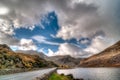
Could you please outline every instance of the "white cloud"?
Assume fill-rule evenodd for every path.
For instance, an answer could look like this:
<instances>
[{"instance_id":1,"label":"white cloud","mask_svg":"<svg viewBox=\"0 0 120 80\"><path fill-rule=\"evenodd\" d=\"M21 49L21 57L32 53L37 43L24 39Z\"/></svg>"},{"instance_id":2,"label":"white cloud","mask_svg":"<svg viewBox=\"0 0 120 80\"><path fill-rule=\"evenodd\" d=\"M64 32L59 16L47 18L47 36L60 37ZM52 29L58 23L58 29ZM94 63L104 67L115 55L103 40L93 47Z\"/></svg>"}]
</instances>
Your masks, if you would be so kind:
<instances>
[{"instance_id":1,"label":"white cloud","mask_svg":"<svg viewBox=\"0 0 120 80\"><path fill-rule=\"evenodd\" d=\"M84 44L84 45L89 43L91 42L87 39L86 39L79 41L79 43Z\"/></svg>"},{"instance_id":2,"label":"white cloud","mask_svg":"<svg viewBox=\"0 0 120 80\"><path fill-rule=\"evenodd\" d=\"M50 56L55 56L57 54L55 53L50 49L48 49L48 53L45 55Z\"/></svg>"},{"instance_id":3,"label":"white cloud","mask_svg":"<svg viewBox=\"0 0 120 80\"><path fill-rule=\"evenodd\" d=\"M14 33L14 31L12 25L9 21L5 21L4 19L0 19L0 32L2 32L9 35L13 35Z\"/></svg>"},{"instance_id":4,"label":"white cloud","mask_svg":"<svg viewBox=\"0 0 120 80\"><path fill-rule=\"evenodd\" d=\"M53 52L53 51L49 49L48 52L47 56L48 55L49 56L64 55L69 55L73 57L78 57L82 58L85 57L89 57L100 52L106 48L110 46L108 45L111 45L111 43L106 42L110 39L108 39L102 36L98 35L99 36L95 36L92 40L91 45L90 44L87 48L83 49L82 49L78 46L73 44L67 43L60 44L60 45L57 52Z\"/></svg>"},{"instance_id":5,"label":"white cloud","mask_svg":"<svg viewBox=\"0 0 120 80\"><path fill-rule=\"evenodd\" d=\"M43 52L44 54L44 48L42 48L37 51L39 52Z\"/></svg>"},{"instance_id":6,"label":"white cloud","mask_svg":"<svg viewBox=\"0 0 120 80\"><path fill-rule=\"evenodd\" d=\"M65 43L62 44L61 43L57 52L53 52L52 50L48 49L48 54L46 55L50 56L63 55L69 55L73 57L77 57L75 58L80 57L88 57L89 55L90 54L84 51L80 48L77 46L73 44Z\"/></svg>"},{"instance_id":7,"label":"white cloud","mask_svg":"<svg viewBox=\"0 0 120 80\"><path fill-rule=\"evenodd\" d=\"M31 38L39 42L40 43L42 43L52 45L60 45L60 43L48 41L46 40L48 39L43 36L35 35L37 36L34 36Z\"/></svg>"},{"instance_id":8,"label":"white cloud","mask_svg":"<svg viewBox=\"0 0 120 80\"><path fill-rule=\"evenodd\" d=\"M17 39L10 35L0 32L0 44L5 44L9 45L11 49L15 51L16 50L37 50L37 47L32 40L33 39L24 39L24 38L20 40Z\"/></svg>"},{"instance_id":9,"label":"white cloud","mask_svg":"<svg viewBox=\"0 0 120 80\"><path fill-rule=\"evenodd\" d=\"M106 48L110 46L112 44L110 43L109 43L107 38L100 36L96 36L92 41L90 46L83 51L85 51L91 54L91 55L96 54L102 51Z\"/></svg>"},{"instance_id":10,"label":"white cloud","mask_svg":"<svg viewBox=\"0 0 120 80\"><path fill-rule=\"evenodd\" d=\"M40 43L44 42L46 39L44 36L36 35L31 38L39 42Z\"/></svg>"},{"instance_id":11,"label":"white cloud","mask_svg":"<svg viewBox=\"0 0 120 80\"><path fill-rule=\"evenodd\" d=\"M24 39L24 38L20 40L20 43L18 47L18 50L37 50L37 47L31 39Z\"/></svg>"},{"instance_id":12,"label":"white cloud","mask_svg":"<svg viewBox=\"0 0 120 80\"><path fill-rule=\"evenodd\" d=\"M53 38L56 38L56 36L52 34L49 35Z\"/></svg>"},{"instance_id":13,"label":"white cloud","mask_svg":"<svg viewBox=\"0 0 120 80\"><path fill-rule=\"evenodd\" d=\"M9 9L5 7L0 7L0 15L5 15L9 13Z\"/></svg>"},{"instance_id":14,"label":"white cloud","mask_svg":"<svg viewBox=\"0 0 120 80\"><path fill-rule=\"evenodd\" d=\"M31 50L35 50L35 52L38 48L37 47L32 40L33 39L27 39L23 38L21 39L16 43L18 44L13 44L13 42L10 46L10 48L15 51L18 50L26 50L24 51L28 50L26 51ZM4 43L3 42L3 44L4 44Z\"/></svg>"},{"instance_id":15,"label":"white cloud","mask_svg":"<svg viewBox=\"0 0 120 80\"><path fill-rule=\"evenodd\" d=\"M103 30L103 27L102 27L104 24L103 20L95 13L97 12L90 14L89 14L78 18L77 20L75 19L73 20L72 18L73 22L72 21L69 23L65 25L61 26L61 28L56 36L59 37L63 38L65 40L73 38L76 38L78 40L83 37L90 37L94 35L94 34L100 30Z\"/></svg>"}]
</instances>

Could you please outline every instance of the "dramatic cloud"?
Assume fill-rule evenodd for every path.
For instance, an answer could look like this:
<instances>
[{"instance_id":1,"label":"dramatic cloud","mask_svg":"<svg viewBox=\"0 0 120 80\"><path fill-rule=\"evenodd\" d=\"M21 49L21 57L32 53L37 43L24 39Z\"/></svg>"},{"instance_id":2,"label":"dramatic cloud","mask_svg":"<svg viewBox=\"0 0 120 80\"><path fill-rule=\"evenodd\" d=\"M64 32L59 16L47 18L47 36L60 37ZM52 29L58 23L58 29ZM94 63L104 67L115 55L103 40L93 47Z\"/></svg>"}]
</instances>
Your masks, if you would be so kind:
<instances>
[{"instance_id":1,"label":"dramatic cloud","mask_svg":"<svg viewBox=\"0 0 120 80\"><path fill-rule=\"evenodd\" d=\"M84 51L89 53L90 55L90 56L94 54L96 54L103 50L111 45L111 44L108 40L108 39L102 36L97 36L95 37L94 37L92 41L90 46L84 49Z\"/></svg>"},{"instance_id":2,"label":"dramatic cloud","mask_svg":"<svg viewBox=\"0 0 120 80\"><path fill-rule=\"evenodd\" d=\"M83 56L87 54L87 56L98 52L101 51L110 45L114 43L119 40L120 40L120 35L119 37L120 31L120 26L119 28L120 22L120 5L119 7L120 0L1 0L0 3L0 43L5 43L11 45L20 45L20 49L25 50L29 50L31 49L36 50L36 47L32 40L33 39L40 43L48 44L51 45L55 45L59 46L59 48L57 52L54 53L56 54L64 54L74 56ZM64 40L68 40L75 39L79 42L81 38L87 38L91 41L87 40L81 41L82 44L91 43L86 49L82 49L77 46L74 45L69 43L62 43L62 44L54 42L48 41L46 37L40 36L33 36L32 39L28 40L24 39L20 40L15 39L13 36L15 34L14 30L20 28L26 28L32 30L35 28L35 25L39 25L44 29L46 29L42 25L40 21L40 20L46 16L43 15L51 11L55 12L58 18L59 28L60 28L56 35L50 35L54 38L60 38ZM52 50L49 49L50 54L53 54Z\"/></svg>"}]
</instances>

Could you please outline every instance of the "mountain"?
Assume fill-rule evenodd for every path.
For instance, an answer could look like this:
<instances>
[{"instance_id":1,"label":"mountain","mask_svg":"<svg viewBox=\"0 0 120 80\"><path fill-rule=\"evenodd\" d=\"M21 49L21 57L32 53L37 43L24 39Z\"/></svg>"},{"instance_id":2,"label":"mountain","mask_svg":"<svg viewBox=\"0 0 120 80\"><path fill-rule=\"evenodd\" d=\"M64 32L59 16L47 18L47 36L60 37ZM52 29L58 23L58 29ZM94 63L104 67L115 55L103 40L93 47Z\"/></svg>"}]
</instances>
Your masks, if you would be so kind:
<instances>
[{"instance_id":1,"label":"mountain","mask_svg":"<svg viewBox=\"0 0 120 80\"><path fill-rule=\"evenodd\" d=\"M62 68L68 68L77 67L81 59L79 58L74 58L68 55L64 55L66 56L56 56L48 57L47 59L48 61L52 61L56 64L60 66Z\"/></svg>"},{"instance_id":2,"label":"mountain","mask_svg":"<svg viewBox=\"0 0 120 80\"><path fill-rule=\"evenodd\" d=\"M85 67L120 67L120 41L115 44L109 47L103 51L98 54L92 56L88 58L83 60L80 62L80 66Z\"/></svg>"},{"instance_id":3,"label":"mountain","mask_svg":"<svg viewBox=\"0 0 120 80\"><path fill-rule=\"evenodd\" d=\"M40 52L29 50L31 51L22 51L20 50L15 52L21 52L27 54L33 55L37 55L42 58L46 60L47 61L51 61L55 63L61 67L74 67L78 66L79 63L81 59L77 58L74 58L68 55L62 56L55 56L49 57Z\"/></svg>"},{"instance_id":4,"label":"mountain","mask_svg":"<svg viewBox=\"0 0 120 80\"><path fill-rule=\"evenodd\" d=\"M37 55L32 55L21 53L15 52L10 49L6 44L0 44L0 69L11 68L38 68L45 67L49 67L58 66L52 62L48 61L46 61L46 60L42 58Z\"/></svg>"}]
</instances>

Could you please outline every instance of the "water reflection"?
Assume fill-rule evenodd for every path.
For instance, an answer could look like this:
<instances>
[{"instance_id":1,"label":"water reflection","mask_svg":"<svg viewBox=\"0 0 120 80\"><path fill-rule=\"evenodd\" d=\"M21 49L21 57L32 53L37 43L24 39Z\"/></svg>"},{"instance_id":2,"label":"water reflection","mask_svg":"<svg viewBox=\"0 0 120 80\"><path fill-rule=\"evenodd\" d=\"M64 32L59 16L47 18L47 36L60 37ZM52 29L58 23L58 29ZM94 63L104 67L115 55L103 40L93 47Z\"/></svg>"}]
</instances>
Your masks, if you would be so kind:
<instances>
[{"instance_id":1,"label":"water reflection","mask_svg":"<svg viewBox=\"0 0 120 80\"><path fill-rule=\"evenodd\" d=\"M60 69L56 71L60 74L63 73L66 75L69 74L73 74L74 78L82 78L86 80L120 80L120 68L77 68L73 69Z\"/></svg>"}]
</instances>

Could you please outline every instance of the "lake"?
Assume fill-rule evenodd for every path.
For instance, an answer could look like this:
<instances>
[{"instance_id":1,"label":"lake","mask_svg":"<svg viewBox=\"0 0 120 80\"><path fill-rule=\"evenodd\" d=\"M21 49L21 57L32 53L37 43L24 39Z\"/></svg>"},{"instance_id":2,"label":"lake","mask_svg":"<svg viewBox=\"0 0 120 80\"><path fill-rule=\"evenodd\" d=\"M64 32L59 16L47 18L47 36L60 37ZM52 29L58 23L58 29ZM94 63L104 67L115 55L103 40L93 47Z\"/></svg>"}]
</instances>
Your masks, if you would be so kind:
<instances>
[{"instance_id":1,"label":"lake","mask_svg":"<svg viewBox=\"0 0 120 80\"><path fill-rule=\"evenodd\" d=\"M120 68L77 68L73 69L61 69L57 70L57 73L62 74L62 73L66 75L69 74L73 74L74 78L83 78L85 80L120 80Z\"/></svg>"}]
</instances>

